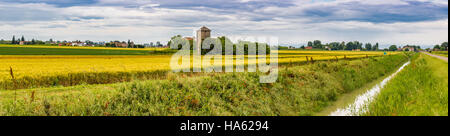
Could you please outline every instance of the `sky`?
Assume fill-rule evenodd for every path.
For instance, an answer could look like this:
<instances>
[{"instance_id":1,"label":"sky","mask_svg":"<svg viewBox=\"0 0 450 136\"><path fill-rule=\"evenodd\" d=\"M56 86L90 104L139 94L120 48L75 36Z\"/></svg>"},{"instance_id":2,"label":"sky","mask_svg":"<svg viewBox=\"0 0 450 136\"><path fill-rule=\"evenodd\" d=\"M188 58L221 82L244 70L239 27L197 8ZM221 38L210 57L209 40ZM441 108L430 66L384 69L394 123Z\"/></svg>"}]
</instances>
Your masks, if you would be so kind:
<instances>
[{"instance_id":1,"label":"sky","mask_svg":"<svg viewBox=\"0 0 450 136\"><path fill-rule=\"evenodd\" d=\"M33 39L47 40L51 38L55 40L78 40L107 41L116 40L125 41L130 39L138 43L146 43L159 41L166 42L174 35L192 36L194 31L202 26L206 26L212 29L212 36L233 36L256 37L263 36L278 37L281 45L301 45L313 40L320 40L324 42L359 41L366 43L372 43L379 42L382 46L411 44L415 45L430 46L448 41L448 0L277 0L141 0L0 0L0 39L10 40L13 35L20 36L24 35L28 39Z\"/></svg>"}]
</instances>

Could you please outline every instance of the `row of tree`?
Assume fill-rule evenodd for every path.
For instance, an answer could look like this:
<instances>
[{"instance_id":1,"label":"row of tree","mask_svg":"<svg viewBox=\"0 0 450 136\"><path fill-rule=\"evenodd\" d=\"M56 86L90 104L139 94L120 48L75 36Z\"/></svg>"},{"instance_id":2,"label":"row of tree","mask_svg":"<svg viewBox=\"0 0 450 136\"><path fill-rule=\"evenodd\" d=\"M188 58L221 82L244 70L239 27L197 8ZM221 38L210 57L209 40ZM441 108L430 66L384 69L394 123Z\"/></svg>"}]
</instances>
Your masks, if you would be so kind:
<instances>
[{"instance_id":1,"label":"row of tree","mask_svg":"<svg viewBox=\"0 0 450 136\"><path fill-rule=\"evenodd\" d=\"M391 51L395 51L402 50L402 47L400 46L395 45L391 45L387 50ZM421 49L421 47L420 46L412 45L406 45L405 47L411 47L416 51ZM409 48L408 48L406 49L404 50L406 51L410 51Z\"/></svg>"},{"instance_id":2,"label":"row of tree","mask_svg":"<svg viewBox=\"0 0 450 136\"><path fill-rule=\"evenodd\" d=\"M144 45L136 44L135 45L132 41L128 40L128 42L122 41L124 42L116 41L112 41L108 43L102 42L95 42L88 40L87 40L83 42L81 41L74 41L79 43L83 43L86 45L100 47L122 47L124 46L119 46L116 44L114 43L125 43L127 44L127 48L136 48L155 47L163 47L164 45L159 42L159 41L154 44L152 43ZM65 40L63 41L54 41L53 39L47 40L49 41L44 41L32 39L31 41L26 41L25 37L23 35L21 38L17 38L14 35L10 41L7 41L2 39L0 40L0 44L20 44L20 42L23 42L23 44L30 45L41 45L46 44L55 45L60 44L67 45L69 46L71 42Z\"/></svg>"},{"instance_id":3,"label":"row of tree","mask_svg":"<svg viewBox=\"0 0 450 136\"><path fill-rule=\"evenodd\" d=\"M448 42L445 42L440 45L435 45L433 49L435 50L442 51L448 51Z\"/></svg>"},{"instance_id":4,"label":"row of tree","mask_svg":"<svg viewBox=\"0 0 450 136\"><path fill-rule=\"evenodd\" d=\"M20 42L23 42L23 44L30 45L45 44L47 43L41 40L35 40L34 38L30 41L26 41L25 37L23 35L21 38L17 38L14 36L13 36L11 41L6 41L2 39L0 42L2 44L20 44Z\"/></svg>"},{"instance_id":5,"label":"row of tree","mask_svg":"<svg viewBox=\"0 0 450 136\"><path fill-rule=\"evenodd\" d=\"M313 41L309 41L306 47L311 47L315 49L334 50L355 50L357 49L369 51L374 51L379 50L379 44L377 43L373 45L370 43L368 43L364 44L358 41L344 42L334 42L323 44L322 43L320 40L317 40ZM304 46L300 47L303 49L307 48Z\"/></svg>"},{"instance_id":6,"label":"row of tree","mask_svg":"<svg viewBox=\"0 0 450 136\"><path fill-rule=\"evenodd\" d=\"M17 41L14 35L11 42L11 44L19 44L21 40L22 41L25 41L25 39L23 35L20 39L17 39Z\"/></svg>"},{"instance_id":7,"label":"row of tree","mask_svg":"<svg viewBox=\"0 0 450 136\"><path fill-rule=\"evenodd\" d=\"M236 54L247 55L254 55L259 54L259 52L258 48L260 47L265 48L265 52L266 54L270 54L270 48L271 47L266 44L256 42L242 41L238 42L240 43L235 44L230 40L224 36L216 38L213 38L203 41L202 45L201 54L204 55L208 53L211 54L218 54L227 55L231 54L236 55ZM181 43L178 43L178 45L172 45L172 42L174 42L174 40L183 40L182 36L181 35L177 35L177 36L172 37L168 44L170 48L179 50L183 49ZM193 51L194 49L194 42L193 40L183 39L188 41L189 47L190 45L189 50ZM221 50L216 49L215 46L217 46L216 42L220 42L222 46ZM203 49L203 47L207 46L209 43L209 47L207 49ZM256 52L250 53L249 53L250 52L248 51L252 49ZM231 50L226 50L228 48ZM220 41L215 41L218 40Z\"/></svg>"}]
</instances>

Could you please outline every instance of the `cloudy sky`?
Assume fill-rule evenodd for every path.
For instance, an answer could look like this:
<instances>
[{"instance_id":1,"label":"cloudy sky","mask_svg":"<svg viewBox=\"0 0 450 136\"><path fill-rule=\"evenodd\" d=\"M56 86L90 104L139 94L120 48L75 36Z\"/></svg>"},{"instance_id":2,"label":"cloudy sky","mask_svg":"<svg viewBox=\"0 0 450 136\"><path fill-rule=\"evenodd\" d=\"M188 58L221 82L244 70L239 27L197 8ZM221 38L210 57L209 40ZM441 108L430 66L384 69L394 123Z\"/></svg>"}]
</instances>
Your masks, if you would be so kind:
<instances>
[{"instance_id":1,"label":"cloudy sky","mask_svg":"<svg viewBox=\"0 0 450 136\"><path fill-rule=\"evenodd\" d=\"M193 31L204 25L211 28L214 36L275 36L279 38L281 44L303 44L310 40L318 39L325 42L358 40L364 42L378 42L384 45L394 44L401 45L409 44L424 45L432 45L448 41L448 0L281 0L277 1L273 0L0 0L0 39L11 39L13 35L44 40L51 38L58 40L90 40L97 41L126 40L130 39L140 43L146 43L158 41L167 41L171 36L179 34L186 36L192 36Z\"/></svg>"}]
</instances>

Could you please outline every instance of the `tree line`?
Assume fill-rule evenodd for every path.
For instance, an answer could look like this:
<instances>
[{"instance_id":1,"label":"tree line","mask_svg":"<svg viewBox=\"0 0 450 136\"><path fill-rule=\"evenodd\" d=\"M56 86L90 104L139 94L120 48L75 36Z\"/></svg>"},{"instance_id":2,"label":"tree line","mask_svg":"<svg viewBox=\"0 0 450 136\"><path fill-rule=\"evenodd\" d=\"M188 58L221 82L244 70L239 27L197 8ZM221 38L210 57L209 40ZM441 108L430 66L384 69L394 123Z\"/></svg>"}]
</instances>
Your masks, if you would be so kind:
<instances>
[{"instance_id":1,"label":"tree line","mask_svg":"<svg viewBox=\"0 0 450 136\"><path fill-rule=\"evenodd\" d=\"M448 51L448 42L444 42L440 45L435 45L433 49L433 50L440 51Z\"/></svg>"},{"instance_id":2,"label":"tree line","mask_svg":"<svg viewBox=\"0 0 450 136\"><path fill-rule=\"evenodd\" d=\"M20 44L20 42L24 42L22 43L28 45L39 44L45 44L45 42L44 41L32 39L31 41L26 41L25 37L23 36L19 38L16 38L14 35L11 40L12 41L7 41L2 39L0 40L0 44Z\"/></svg>"},{"instance_id":3,"label":"tree line","mask_svg":"<svg viewBox=\"0 0 450 136\"><path fill-rule=\"evenodd\" d=\"M128 42L122 41L123 42L117 41L111 41L107 43L103 42L94 42L89 40L83 41L83 42L79 40L75 41L65 41L67 40L61 41L54 41L52 38L47 41L38 40L32 39L31 41L27 41L24 36L18 38L14 35L11 40L6 40L2 39L0 40L0 44L11 44L16 45L20 44L27 45L46 45L44 44L51 45L57 45L72 46L72 43L83 43L83 45L99 47L117 47L132 48L136 48L155 47L161 47L165 46L158 41L155 45L153 43L141 45L142 44L135 44L132 41L128 40ZM122 43L126 44L126 46L122 46Z\"/></svg>"},{"instance_id":4,"label":"tree line","mask_svg":"<svg viewBox=\"0 0 450 136\"><path fill-rule=\"evenodd\" d=\"M324 44L319 40L315 40L313 41L308 41L306 47L304 46L299 47L302 49L306 49L307 47L311 47L314 49L333 50L356 50L375 51L379 50L379 43L374 44L370 43L363 43L358 41L342 42L333 42Z\"/></svg>"},{"instance_id":5,"label":"tree line","mask_svg":"<svg viewBox=\"0 0 450 136\"><path fill-rule=\"evenodd\" d=\"M371 44L373 43L363 43L358 41L342 42L333 42L324 44L319 40L315 40L313 41L308 41L307 45L305 46L301 46L300 49L306 49L307 47L315 49L328 50L351 50L372 51L376 51L380 50L391 51L396 51L400 49L398 48L402 48L401 46L393 45L390 46L386 49L380 49L379 43ZM448 50L448 42L445 42L440 45L435 45L433 49L436 50ZM417 50L421 49L421 47L416 45L407 45L403 47L411 47ZM279 46L279 49L290 49L295 48L291 46L287 47Z\"/></svg>"},{"instance_id":6,"label":"tree line","mask_svg":"<svg viewBox=\"0 0 450 136\"><path fill-rule=\"evenodd\" d=\"M270 46L264 43L253 42L245 41L240 41L239 43L235 44L226 37L224 36L220 36L222 37L214 38L209 39L212 40L219 40L219 41L222 46L222 48L220 52L216 52L220 50L214 50L216 45L212 43L210 45L208 49L201 49L201 54L204 55L208 53L210 54L214 54L231 55L231 54L235 55L239 54L242 55L254 55L259 54L259 52L258 48L261 47L265 48L265 52L266 54L270 54ZM171 49L181 50L182 49L182 45L180 44L176 45L172 45L172 41L178 38L179 38L183 39L181 35L177 35L177 36L172 37L168 44L169 45ZM194 40L190 40L186 39L188 41L189 45L189 50L193 51L194 49ZM256 52L250 53L249 52L250 49L255 49ZM202 43L202 47L206 46L205 43ZM207 41L206 45L207 44L213 41ZM225 50L228 48L232 49L234 50Z\"/></svg>"}]
</instances>

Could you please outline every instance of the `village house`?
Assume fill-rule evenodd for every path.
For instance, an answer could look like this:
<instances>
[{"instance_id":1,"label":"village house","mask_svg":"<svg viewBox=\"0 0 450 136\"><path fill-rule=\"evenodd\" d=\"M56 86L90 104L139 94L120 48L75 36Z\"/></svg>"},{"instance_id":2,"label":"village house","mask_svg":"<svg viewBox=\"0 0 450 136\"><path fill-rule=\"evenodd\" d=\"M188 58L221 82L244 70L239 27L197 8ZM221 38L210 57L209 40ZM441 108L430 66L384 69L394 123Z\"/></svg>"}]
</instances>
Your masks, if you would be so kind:
<instances>
[{"instance_id":1,"label":"village house","mask_svg":"<svg viewBox=\"0 0 450 136\"><path fill-rule=\"evenodd\" d=\"M125 42L114 42L114 45L117 47L127 48L128 46L129 45Z\"/></svg>"},{"instance_id":2,"label":"village house","mask_svg":"<svg viewBox=\"0 0 450 136\"><path fill-rule=\"evenodd\" d=\"M415 50L415 48L410 46L406 46L401 49L403 51L407 51L414 52Z\"/></svg>"},{"instance_id":3,"label":"village house","mask_svg":"<svg viewBox=\"0 0 450 136\"><path fill-rule=\"evenodd\" d=\"M312 50L314 48L310 46L309 46L304 48L307 50Z\"/></svg>"},{"instance_id":4,"label":"village house","mask_svg":"<svg viewBox=\"0 0 450 136\"><path fill-rule=\"evenodd\" d=\"M21 41L20 40L19 45L25 45L30 42L27 41Z\"/></svg>"},{"instance_id":5,"label":"village house","mask_svg":"<svg viewBox=\"0 0 450 136\"><path fill-rule=\"evenodd\" d=\"M78 41L75 41L71 42L70 44L70 41L68 45L71 46L85 46L86 44L86 43Z\"/></svg>"},{"instance_id":6,"label":"village house","mask_svg":"<svg viewBox=\"0 0 450 136\"><path fill-rule=\"evenodd\" d=\"M189 41L193 41L195 39L191 37L186 37L183 39L185 39Z\"/></svg>"}]
</instances>

